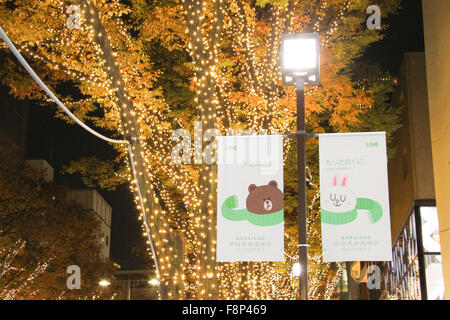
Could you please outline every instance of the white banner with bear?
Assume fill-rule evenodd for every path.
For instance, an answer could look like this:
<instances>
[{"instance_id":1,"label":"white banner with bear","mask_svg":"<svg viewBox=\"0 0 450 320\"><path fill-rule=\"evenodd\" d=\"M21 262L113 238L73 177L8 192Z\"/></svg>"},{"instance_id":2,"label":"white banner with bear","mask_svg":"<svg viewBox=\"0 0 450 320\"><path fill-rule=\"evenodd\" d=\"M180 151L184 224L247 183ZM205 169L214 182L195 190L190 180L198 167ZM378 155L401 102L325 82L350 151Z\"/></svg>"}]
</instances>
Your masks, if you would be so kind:
<instances>
[{"instance_id":1,"label":"white banner with bear","mask_svg":"<svg viewBox=\"0 0 450 320\"><path fill-rule=\"evenodd\" d=\"M262 135L258 136L234 136L218 137L217 155L218 167L217 208L217 262L254 261L284 261L284 223L283 180L283 136L276 136Z\"/></svg>"},{"instance_id":2,"label":"white banner with bear","mask_svg":"<svg viewBox=\"0 0 450 320\"><path fill-rule=\"evenodd\" d=\"M391 261L392 257L387 168L386 141L385 132L320 134L319 139L321 210L323 262L349 261Z\"/></svg>"}]
</instances>

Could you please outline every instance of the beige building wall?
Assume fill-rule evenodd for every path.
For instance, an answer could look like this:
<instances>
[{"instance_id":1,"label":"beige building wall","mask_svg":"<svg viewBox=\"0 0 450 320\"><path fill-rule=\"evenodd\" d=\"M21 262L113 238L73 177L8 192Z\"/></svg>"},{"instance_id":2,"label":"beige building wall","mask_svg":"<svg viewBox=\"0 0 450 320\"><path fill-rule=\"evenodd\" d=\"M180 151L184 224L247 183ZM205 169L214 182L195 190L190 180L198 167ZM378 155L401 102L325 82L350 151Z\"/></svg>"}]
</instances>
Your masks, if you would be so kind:
<instances>
[{"instance_id":1,"label":"beige building wall","mask_svg":"<svg viewBox=\"0 0 450 320\"><path fill-rule=\"evenodd\" d=\"M89 211L96 217L99 222L100 231L99 238L99 242L101 249L102 258L109 261L110 253L111 214L112 212L111 208L108 204L100 195L96 190L92 189L78 189L76 190L71 190L68 195L69 197L69 201L72 201L76 203L84 209Z\"/></svg>"},{"instance_id":2,"label":"beige building wall","mask_svg":"<svg viewBox=\"0 0 450 320\"><path fill-rule=\"evenodd\" d=\"M388 162L391 221L392 240L395 242L404 223L409 215L416 200L435 200L433 177L433 166L432 162L429 120L425 57L424 52L409 52L404 55L399 74L399 85L393 95L392 104L397 108L402 108L402 127L396 132L393 142L397 149L395 156Z\"/></svg>"},{"instance_id":3,"label":"beige building wall","mask_svg":"<svg viewBox=\"0 0 450 320\"><path fill-rule=\"evenodd\" d=\"M446 299L450 299L450 0L422 0L423 9L425 44L430 122L436 200L439 217L440 234Z\"/></svg>"}]
</instances>

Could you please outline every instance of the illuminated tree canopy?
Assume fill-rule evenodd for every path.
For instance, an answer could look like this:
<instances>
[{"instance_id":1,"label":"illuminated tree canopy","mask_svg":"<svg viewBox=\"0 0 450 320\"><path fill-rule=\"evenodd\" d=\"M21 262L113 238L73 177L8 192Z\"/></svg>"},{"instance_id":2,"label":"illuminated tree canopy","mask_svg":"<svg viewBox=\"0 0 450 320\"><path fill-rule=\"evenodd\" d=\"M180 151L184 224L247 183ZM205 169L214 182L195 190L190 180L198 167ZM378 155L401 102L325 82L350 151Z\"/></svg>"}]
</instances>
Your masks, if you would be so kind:
<instances>
[{"instance_id":1,"label":"illuminated tree canopy","mask_svg":"<svg viewBox=\"0 0 450 320\"><path fill-rule=\"evenodd\" d=\"M216 166L205 165L178 165L171 160L173 130L180 128L194 130L194 121L201 123L202 130L217 129L223 134L246 130L288 133L295 132L296 104L295 88L282 86L279 62L280 37L282 33L319 32L321 41L321 86L306 88L306 113L308 130L316 132L334 132L356 130L386 129L391 132L396 129L397 114L386 106L386 96L393 87L390 76L368 68L362 77L353 63L370 44L383 38L381 32L365 28L366 8L371 4L369 0L257 0L154 0L96 0L52 1L0 0L0 24L49 86L53 88L78 118L112 136L131 140L138 174L138 181L132 181L126 149L115 145L118 157L106 163L91 157L72 162L65 170L69 173L82 172L87 183L111 189L121 183L129 182L134 193L138 184L144 195L145 217L142 213L139 219L147 219L151 234L144 234L155 246L161 284L160 296L164 299L195 298L291 299L296 297L296 281L289 270L293 260L288 257L285 263L215 263ZM310 202L308 233L311 244L310 297L315 298L330 298L342 267L322 264L320 255L320 220L318 215L317 144L312 140L308 146L308 195ZM18 98L31 98L49 102L45 95L11 56L2 55L1 79ZM286 175L287 197L286 254L296 257L295 210L295 174ZM70 4L81 6L81 28L70 29L67 24L69 15L66 11ZM295 167L294 145L286 140L285 147L286 171L291 172ZM379 1L384 16L396 12L400 0ZM65 85L77 88L78 94L68 94ZM211 141L196 141L204 147ZM69 120L59 112L58 117Z\"/></svg>"}]
</instances>

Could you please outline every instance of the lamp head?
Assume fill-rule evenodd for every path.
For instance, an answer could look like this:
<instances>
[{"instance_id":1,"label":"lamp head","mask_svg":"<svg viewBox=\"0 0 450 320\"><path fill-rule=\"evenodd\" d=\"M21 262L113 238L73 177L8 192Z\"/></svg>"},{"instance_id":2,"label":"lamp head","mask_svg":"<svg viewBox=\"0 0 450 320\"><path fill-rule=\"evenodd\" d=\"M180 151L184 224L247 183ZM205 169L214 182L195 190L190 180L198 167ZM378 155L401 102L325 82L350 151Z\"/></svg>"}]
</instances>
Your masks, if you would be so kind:
<instances>
[{"instance_id":1,"label":"lamp head","mask_svg":"<svg viewBox=\"0 0 450 320\"><path fill-rule=\"evenodd\" d=\"M312 85L318 85L320 80L320 50L319 33L300 33L298 34L284 34L281 38L281 69L283 76L283 86L295 85L297 79L304 79L305 84Z\"/></svg>"}]
</instances>

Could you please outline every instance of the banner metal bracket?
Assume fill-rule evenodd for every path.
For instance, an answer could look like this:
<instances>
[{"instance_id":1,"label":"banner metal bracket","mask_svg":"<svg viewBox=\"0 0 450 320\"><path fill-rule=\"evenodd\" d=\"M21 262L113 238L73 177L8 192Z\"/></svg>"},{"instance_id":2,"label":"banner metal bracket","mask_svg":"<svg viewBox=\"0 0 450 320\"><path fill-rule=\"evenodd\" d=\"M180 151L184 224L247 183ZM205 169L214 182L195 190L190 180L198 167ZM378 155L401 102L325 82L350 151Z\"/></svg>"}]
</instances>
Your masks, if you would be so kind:
<instances>
[{"instance_id":1,"label":"banner metal bracket","mask_svg":"<svg viewBox=\"0 0 450 320\"><path fill-rule=\"evenodd\" d=\"M295 133L291 134L287 134L283 135L283 138L296 138L300 135L306 135L307 138L319 137L319 135L317 134L307 132L304 130L300 130Z\"/></svg>"}]
</instances>

